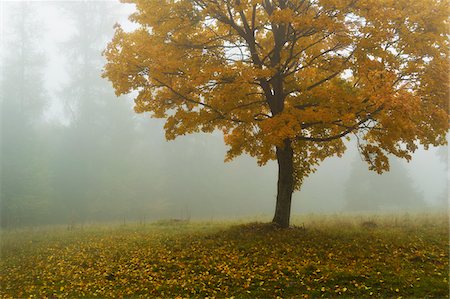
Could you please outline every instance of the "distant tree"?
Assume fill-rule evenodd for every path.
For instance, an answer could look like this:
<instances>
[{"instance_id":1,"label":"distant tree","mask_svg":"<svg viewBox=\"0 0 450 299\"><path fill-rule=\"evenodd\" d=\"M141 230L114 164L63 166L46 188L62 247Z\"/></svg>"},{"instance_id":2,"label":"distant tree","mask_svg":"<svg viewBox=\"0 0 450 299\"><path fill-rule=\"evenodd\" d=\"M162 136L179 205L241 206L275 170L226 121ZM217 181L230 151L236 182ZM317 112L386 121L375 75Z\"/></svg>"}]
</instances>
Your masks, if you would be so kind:
<instances>
[{"instance_id":1,"label":"distant tree","mask_svg":"<svg viewBox=\"0 0 450 299\"><path fill-rule=\"evenodd\" d=\"M448 212L450 208L449 203L449 187L450 179L448 171L449 170L448 165L448 156L449 158L448 146L439 148L437 153L440 159L445 165L447 173L447 181L443 191L442 192L439 196L437 206L440 208L444 208Z\"/></svg>"},{"instance_id":2,"label":"distant tree","mask_svg":"<svg viewBox=\"0 0 450 299\"><path fill-rule=\"evenodd\" d=\"M21 2L7 3L9 13L8 18L10 25L1 32L4 39L2 46L4 51L1 60L1 86L0 91L1 113L0 120L1 124L0 183L1 227L33 224L43 220L48 213L48 199L52 191L50 184L50 173L47 166L48 158L45 146L41 139L41 134L43 126L43 115L47 102L47 96L43 80L43 69L46 63L45 57L38 48L39 32L36 28L38 23L33 14L33 8L29 3Z\"/></svg>"},{"instance_id":3,"label":"distant tree","mask_svg":"<svg viewBox=\"0 0 450 299\"><path fill-rule=\"evenodd\" d=\"M53 183L56 187L57 196L67 211L59 211L70 221L85 220L93 215L101 219L113 205L104 200L114 197L123 201L127 188L124 184L124 174L128 169L122 156L127 156L134 133L133 120L129 116L131 107L125 103L118 102L114 105L106 104L115 98L111 89L100 74L104 59L101 54L102 49L112 33L112 27L118 14L117 4L106 1L77 1L61 3L58 7L63 15L72 22L75 33L64 43L59 46L67 64L68 81L58 94L58 100L64 104L64 112L69 124L59 131L59 142L53 166L56 174Z\"/></svg>"},{"instance_id":4,"label":"distant tree","mask_svg":"<svg viewBox=\"0 0 450 299\"><path fill-rule=\"evenodd\" d=\"M276 207L273 222L283 228L289 225L292 193L323 159L335 155L341 155L346 150L342 139L351 134L357 134L360 141L358 145L370 169L380 172L389 170L388 153L409 160L419 141L426 146L445 144L445 134L448 129L448 18L447 1L433 0L408 1L308 0L182 0L178 1L126 0L136 5L137 11L129 18L140 27L129 33L117 25L115 35L104 54L108 60L103 73L113 84L117 95L136 92L135 109L137 113L150 112L153 117L166 119L165 130L167 139L195 132L223 131L225 142L230 148L227 154L228 161L244 153L254 156L260 165L276 159L279 166Z\"/></svg>"},{"instance_id":5,"label":"distant tree","mask_svg":"<svg viewBox=\"0 0 450 299\"><path fill-rule=\"evenodd\" d=\"M398 159L391 159L391 172L380 175L368 171L361 162L359 158L353 162L351 172L346 184L345 193L345 211L387 211L410 210L420 210L427 206L408 173L406 168L402 165Z\"/></svg>"},{"instance_id":6,"label":"distant tree","mask_svg":"<svg viewBox=\"0 0 450 299\"><path fill-rule=\"evenodd\" d=\"M56 96L63 105L67 124L58 128L55 133L59 141L53 144L55 153L52 168L56 171L53 182L60 204L58 208L61 221L106 220L143 217L147 213L151 212L153 196L157 196L158 182L162 180L161 175L158 170L162 163L152 157L161 157L164 153L160 152L157 144L152 139L145 140L142 136L151 137L152 131L142 125L143 121L132 114L132 107L130 103L117 100L108 82L100 76L101 68L105 61L101 53L113 33L113 25L120 13L117 3L109 1L76 1L56 4L61 13L73 26L74 32L65 43L60 44L60 50L66 59L66 71L69 79ZM113 106L108 104L114 100Z\"/></svg>"}]
</instances>

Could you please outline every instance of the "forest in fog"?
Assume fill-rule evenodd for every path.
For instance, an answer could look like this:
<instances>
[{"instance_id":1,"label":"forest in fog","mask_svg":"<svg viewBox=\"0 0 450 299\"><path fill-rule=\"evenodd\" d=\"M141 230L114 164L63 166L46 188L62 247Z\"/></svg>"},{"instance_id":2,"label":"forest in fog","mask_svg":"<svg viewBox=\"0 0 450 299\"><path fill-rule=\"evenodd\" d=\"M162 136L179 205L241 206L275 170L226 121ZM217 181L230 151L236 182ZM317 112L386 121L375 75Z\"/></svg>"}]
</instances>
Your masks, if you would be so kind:
<instances>
[{"instance_id":1,"label":"forest in fog","mask_svg":"<svg viewBox=\"0 0 450 299\"><path fill-rule=\"evenodd\" d=\"M260 168L253 159L243 156L229 163L224 163L225 148L221 132L186 136L170 142L165 141L162 122L134 112L132 97L116 97L110 82L100 76L105 63L102 53L112 36L114 23L121 22L125 28L130 25L126 18L132 7L108 1L66 1L32 2L2 2L1 29L1 173L1 227L95 222L93 221L149 221L171 218L183 219L188 218L214 219L268 215L272 215L276 190L276 165L272 163ZM447 148L419 149L409 164L392 158L391 172L381 175L369 171L356 150L350 146L344 157L327 159L320 168L306 180L302 190L294 194L292 213L391 212L441 210L448 207Z\"/></svg>"}]
</instances>

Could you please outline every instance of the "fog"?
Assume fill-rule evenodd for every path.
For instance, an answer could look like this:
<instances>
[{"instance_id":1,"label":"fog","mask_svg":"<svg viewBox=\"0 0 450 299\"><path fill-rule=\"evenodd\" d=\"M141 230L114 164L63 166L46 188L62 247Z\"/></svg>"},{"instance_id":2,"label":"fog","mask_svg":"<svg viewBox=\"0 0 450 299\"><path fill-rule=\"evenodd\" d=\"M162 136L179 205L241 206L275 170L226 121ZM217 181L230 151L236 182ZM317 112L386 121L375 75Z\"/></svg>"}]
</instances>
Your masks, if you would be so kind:
<instances>
[{"instance_id":1,"label":"fog","mask_svg":"<svg viewBox=\"0 0 450 299\"><path fill-rule=\"evenodd\" d=\"M260 168L251 157L243 156L224 164L225 149L222 133L188 135L169 142L165 140L163 129L164 121L133 112L133 96L116 98L110 82L100 77L104 61L101 53L112 36L114 23L120 22L128 31L134 27L126 18L133 10L133 6L112 1L58 1L8 2L2 1L1 6L1 214L1 226L8 227L48 224L81 223L103 221L149 221L172 218L208 219L270 217L275 207L277 171L275 161ZM437 210L448 209L448 148L418 149L410 163L391 158L392 171L381 176L369 171L359 155L354 143L350 141L344 157L326 159L315 173L306 179L301 191L294 193L292 213L400 212Z\"/></svg>"}]
</instances>

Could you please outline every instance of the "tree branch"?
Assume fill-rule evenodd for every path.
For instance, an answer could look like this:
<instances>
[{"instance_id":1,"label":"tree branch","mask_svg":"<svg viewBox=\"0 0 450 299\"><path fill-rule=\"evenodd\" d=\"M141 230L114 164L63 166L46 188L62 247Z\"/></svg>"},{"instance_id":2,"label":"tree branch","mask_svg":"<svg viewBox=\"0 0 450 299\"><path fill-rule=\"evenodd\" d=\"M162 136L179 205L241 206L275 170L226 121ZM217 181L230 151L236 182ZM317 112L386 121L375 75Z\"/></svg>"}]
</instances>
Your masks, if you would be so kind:
<instances>
[{"instance_id":1,"label":"tree branch","mask_svg":"<svg viewBox=\"0 0 450 299\"><path fill-rule=\"evenodd\" d=\"M355 125L347 127L347 129L342 132L338 134L326 137L311 137L301 136L297 137L297 140L305 141L324 142L330 141L341 138L354 131L360 128L360 126L369 120L378 113L384 108L384 107L383 103L382 105L372 112L368 114L365 118L356 123Z\"/></svg>"}]
</instances>

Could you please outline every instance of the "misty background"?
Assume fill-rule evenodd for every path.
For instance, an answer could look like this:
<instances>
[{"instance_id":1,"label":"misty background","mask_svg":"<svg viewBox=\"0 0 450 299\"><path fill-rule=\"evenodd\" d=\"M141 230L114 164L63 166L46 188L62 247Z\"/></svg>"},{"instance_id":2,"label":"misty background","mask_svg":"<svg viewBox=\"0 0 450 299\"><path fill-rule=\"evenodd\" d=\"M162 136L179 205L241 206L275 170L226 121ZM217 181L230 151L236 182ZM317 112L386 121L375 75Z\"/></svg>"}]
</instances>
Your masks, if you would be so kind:
<instances>
[{"instance_id":1,"label":"misty background","mask_svg":"<svg viewBox=\"0 0 450 299\"><path fill-rule=\"evenodd\" d=\"M164 121L133 112L133 96L116 98L110 82L100 77L104 61L101 54L112 37L114 24L118 22L127 30L135 28L126 18L133 10L133 5L107 1L1 1L0 5L1 19L1 49L0 56L1 76L0 99L1 103L0 220L1 227L17 227L30 225L80 223L96 221L135 221L174 218L214 219L261 216L271 216L274 210L276 194L277 166L274 161L260 168L252 158L243 156L229 163L223 163L226 150L220 132L184 136L166 143L163 130ZM448 210L448 152L446 147L417 150L410 163L393 158L391 162L391 172L381 175L368 171L353 143L349 141L347 153L341 158L326 159L315 173L306 179L301 191L294 193L292 213L391 212Z\"/></svg>"}]
</instances>

